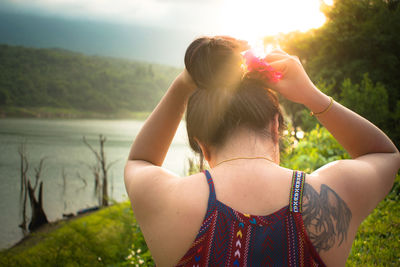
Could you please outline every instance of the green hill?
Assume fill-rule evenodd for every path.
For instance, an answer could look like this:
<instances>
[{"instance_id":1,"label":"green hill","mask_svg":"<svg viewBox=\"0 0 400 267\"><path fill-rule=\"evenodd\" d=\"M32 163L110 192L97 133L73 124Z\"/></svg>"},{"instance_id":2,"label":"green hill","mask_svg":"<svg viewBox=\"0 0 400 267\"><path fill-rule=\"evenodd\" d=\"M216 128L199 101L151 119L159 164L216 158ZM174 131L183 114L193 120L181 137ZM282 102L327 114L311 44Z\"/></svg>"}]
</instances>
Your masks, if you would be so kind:
<instances>
[{"instance_id":1,"label":"green hill","mask_svg":"<svg viewBox=\"0 0 400 267\"><path fill-rule=\"evenodd\" d=\"M43 116L68 116L77 117L98 115L111 117L134 112L147 112L152 110L180 70L177 68L148 63L96 56L90 56L59 49L39 49L0 45L0 111L3 116Z\"/></svg>"}]
</instances>

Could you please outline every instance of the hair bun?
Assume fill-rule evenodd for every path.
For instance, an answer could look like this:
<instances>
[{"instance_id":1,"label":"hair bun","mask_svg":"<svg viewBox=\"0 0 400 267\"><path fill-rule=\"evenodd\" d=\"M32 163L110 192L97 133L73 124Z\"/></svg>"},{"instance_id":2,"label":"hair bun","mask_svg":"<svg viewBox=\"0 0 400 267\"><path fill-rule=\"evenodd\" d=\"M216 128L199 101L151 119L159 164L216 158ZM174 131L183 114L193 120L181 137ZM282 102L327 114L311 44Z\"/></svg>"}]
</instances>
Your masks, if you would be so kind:
<instances>
[{"instance_id":1,"label":"hair bun","mask_svg":"<svg viewBox=\"0 0 400 267\"><path fill-rule=\"evenodd\" d=\"M241 66L243 62L240 52L247 48L244 42L230 37L220 36L215 37L206 37L198 38L189 45L185 55L185 66L191 76L199 89L211 90L236 88L243 75L243 71Z\"/></svg>"}]
</instances>

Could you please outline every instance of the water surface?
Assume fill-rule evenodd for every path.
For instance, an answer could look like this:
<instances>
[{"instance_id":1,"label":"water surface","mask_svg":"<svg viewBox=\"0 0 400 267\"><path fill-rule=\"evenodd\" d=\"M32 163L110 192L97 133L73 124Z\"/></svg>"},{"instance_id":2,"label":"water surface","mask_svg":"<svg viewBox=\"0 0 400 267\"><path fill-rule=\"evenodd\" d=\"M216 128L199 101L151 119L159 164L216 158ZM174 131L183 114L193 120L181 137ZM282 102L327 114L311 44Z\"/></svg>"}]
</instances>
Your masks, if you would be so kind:
<instances>
[{"instance_id":1,"label":"water surface","mask_svg":"<svg viewBox=\"0 0 400 267\"><path fill-rule=\"evenodd\" d=\"M123 169L131 144L142 125L144 121L130 120L99 120L29 119L0 119L0 206L0 248L8 247L22 238L22 233L18 225L21 221L19 192L20 188L20 162L17 148L25 141L29 165L28 177L34 182L34 170L38 165L41 158L46 157L41 179L44 183L43 193L44 209L50 222L62 218L63 213L76 213L77 210L97 205L98 201L94 193L94 180L93 175L87 165L92 165L96 162L93 154L84 144L82 140L83 135L93 147L98 149L99 134L106 136L105 150L107 162L117 161L109 170L109 194L117 201L127 200L123 179ZM168 169L182 176L187 168L187 159L193 155L189 149L184 122L179 127L163 166ZM62 173L64 168L65 176L65 188ZM83 177L87 182L86 186L79 177ZM30 215L30 208L28 199L28 215Z\"/></svg>"}]
</instances>

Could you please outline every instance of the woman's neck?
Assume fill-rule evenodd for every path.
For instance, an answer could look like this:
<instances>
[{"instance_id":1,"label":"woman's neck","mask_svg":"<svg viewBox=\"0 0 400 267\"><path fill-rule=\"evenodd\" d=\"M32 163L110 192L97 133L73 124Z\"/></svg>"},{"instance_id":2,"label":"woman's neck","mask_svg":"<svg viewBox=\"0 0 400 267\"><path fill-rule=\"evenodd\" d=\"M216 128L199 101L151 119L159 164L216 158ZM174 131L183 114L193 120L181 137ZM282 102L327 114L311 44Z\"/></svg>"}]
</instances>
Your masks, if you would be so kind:
<instances>
[{"instance_id":1,"label":"woman's neck","mask_svg":"<svg viewBox=\"0 0 400 267\"><path fill-rule=\"evenodd\" d=\"M219 163L230 159L243 158L247 158L262 157L267 158L279 165L279 146L277 141L276 144L270 136L264 136L249 129L242 128L237 130L228 138L223 146L217 149L217 148L211 150L211 156L209 162L210 167L215 167Z\"/></svg>"}]
</instances>

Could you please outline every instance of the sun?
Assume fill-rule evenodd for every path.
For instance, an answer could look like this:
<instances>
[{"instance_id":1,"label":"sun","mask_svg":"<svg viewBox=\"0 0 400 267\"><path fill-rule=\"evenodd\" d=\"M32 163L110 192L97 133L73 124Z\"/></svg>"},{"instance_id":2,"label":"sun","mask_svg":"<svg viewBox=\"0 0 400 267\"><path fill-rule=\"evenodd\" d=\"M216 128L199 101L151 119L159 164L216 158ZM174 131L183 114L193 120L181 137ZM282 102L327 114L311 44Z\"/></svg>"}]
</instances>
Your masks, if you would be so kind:
<instances>
[{"instance_id":1,"label":"sun","mask_svg":"<svg viewBox=\"0 0 400 267\"><path fill-rule=\"evenodd\" d=\"M301 0L303 1L294 0L224 0L222 8L222 12L220 25L223 32L229 35L246 40L251 44L259 42L262 37L299 30L304 31L322 26L325 21L325 17L320 10L321 0Z\"/></svg>"}]
</instances>

